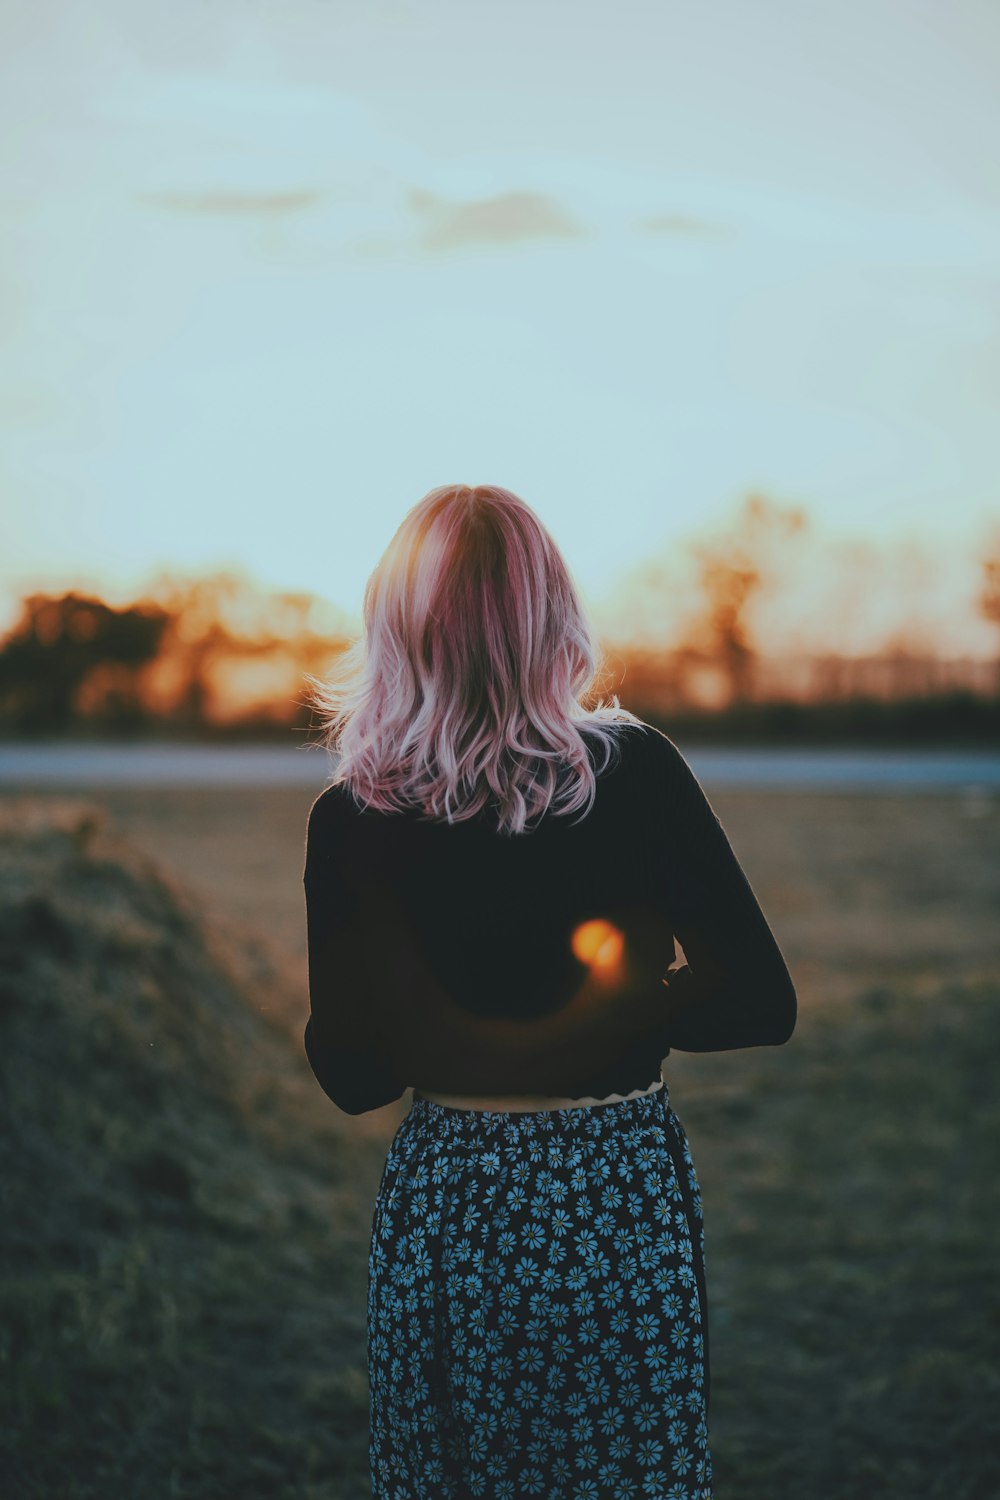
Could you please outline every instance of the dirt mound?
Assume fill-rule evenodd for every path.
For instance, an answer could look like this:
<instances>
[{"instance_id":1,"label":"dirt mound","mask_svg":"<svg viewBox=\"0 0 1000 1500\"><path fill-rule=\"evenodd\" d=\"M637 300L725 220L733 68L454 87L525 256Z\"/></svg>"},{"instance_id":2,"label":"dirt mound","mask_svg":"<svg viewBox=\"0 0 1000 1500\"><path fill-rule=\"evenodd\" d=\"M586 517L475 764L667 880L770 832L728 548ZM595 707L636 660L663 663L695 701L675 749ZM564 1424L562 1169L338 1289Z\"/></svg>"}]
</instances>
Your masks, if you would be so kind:
<instances>
[{"instance_id":1,"label":"dirt mound","mask_svg":"<svg viewBox=\"0 0 1000 1500\"><path fill-rule=\"evenodd\" d=\"M286 1038L252 1004L272 1012L279 981L252 947L239 954L206 921L183 890L109 829L100 808L94 804L23 800L0 804L0 1011L8 1134L22 1166L32 1160L46 1173L57 1170L53 1147L64 1167L74 1163L70 1187L82 1198L93 1190L106 1208L112 1175L131 1193L148 1185L157 1195L188 1196L197 1173L207 1115L239 1132L270 1100L261 1064L280 1047L279 1069L287 1070Z\"/></svg>"}]
</instances>

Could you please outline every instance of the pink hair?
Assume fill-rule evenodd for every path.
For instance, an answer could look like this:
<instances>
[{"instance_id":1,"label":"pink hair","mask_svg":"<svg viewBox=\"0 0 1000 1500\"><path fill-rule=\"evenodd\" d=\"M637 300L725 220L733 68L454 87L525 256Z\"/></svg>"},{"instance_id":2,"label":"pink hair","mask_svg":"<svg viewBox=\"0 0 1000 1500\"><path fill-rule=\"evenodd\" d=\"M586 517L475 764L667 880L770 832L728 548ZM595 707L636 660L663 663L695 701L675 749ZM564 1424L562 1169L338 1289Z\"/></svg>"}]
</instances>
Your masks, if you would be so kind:
<instances>
[{"instance_id":1,"label":"pink hair","mask_svg":"<svg viewBox=\"0 0 1000 1500\"><path fill-rule=\"evenodd\" d=\"M495 486L448 485L434 488L407 512L367 583L363 605L364 635L343 652L327 682L309 676L312 703L321 713L322 744L340 756L334 783L345 784L358 802L388 814L417 806L427 818L456 822L475 816L488 802L496 805L499 832L519 833L551 807L558 817L593 804L597 780L582 733L589 733L604 746L603 771L617 750L615 725L640 722L614 696L586 711L580 702L591 694L599 663L597 648L570 573L554 541L529 506L511 491Z\"/></svg>"}]
</instances>

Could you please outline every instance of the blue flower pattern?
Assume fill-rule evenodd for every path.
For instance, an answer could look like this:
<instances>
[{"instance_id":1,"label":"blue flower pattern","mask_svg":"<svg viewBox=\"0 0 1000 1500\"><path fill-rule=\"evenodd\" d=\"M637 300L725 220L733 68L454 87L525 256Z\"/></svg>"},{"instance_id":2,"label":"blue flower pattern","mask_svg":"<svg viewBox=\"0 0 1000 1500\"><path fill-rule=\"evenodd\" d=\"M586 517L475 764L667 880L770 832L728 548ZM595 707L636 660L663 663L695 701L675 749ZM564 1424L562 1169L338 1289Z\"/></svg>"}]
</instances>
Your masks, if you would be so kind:
<instances>
[{"instance_id":1,"label":"blue flower pattern","mask_svg":"<svg viewBox=\"0 0 1000 1500\"><path fill-rule=\"evenodd\" d=\"M688 1141L665 1088L639 1098L571 1109L517 1112L461 1110L416 1095L387 1152L372 1223L367 1285L372 1500L677 1500L712 1500L712 1473L707 1421L709 1388L702 1204Z\"/></svg>"}]
</instances>

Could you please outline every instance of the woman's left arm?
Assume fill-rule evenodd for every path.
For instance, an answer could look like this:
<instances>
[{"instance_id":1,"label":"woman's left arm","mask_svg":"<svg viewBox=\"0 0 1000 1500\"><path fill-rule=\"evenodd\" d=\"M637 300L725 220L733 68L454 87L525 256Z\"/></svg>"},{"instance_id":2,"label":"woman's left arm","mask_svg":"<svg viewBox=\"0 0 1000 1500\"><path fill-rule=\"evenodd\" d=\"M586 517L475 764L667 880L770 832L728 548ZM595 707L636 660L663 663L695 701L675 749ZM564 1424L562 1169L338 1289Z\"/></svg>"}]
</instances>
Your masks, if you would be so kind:
<instances>
[{"instance_id":1,"label":"woman's left arm","mask_svg":"<svg viewBox=\"0 0 1000 1500\"><path fill-rule=\"evenodd\" d=\"M303 879L306 913L308 978L310 1009L303 1036L304 1049L313 1074L328 1097L347 1114L358 1115L399 1100L407 1087L396 1075L374 1025L374 1009L368 1001L367 979L351 936L362 920L357 891L345 877L339 831L344 810L340 803L342 793L330 788L313 803L308 819Z\"/></svg>"}]
</instances>

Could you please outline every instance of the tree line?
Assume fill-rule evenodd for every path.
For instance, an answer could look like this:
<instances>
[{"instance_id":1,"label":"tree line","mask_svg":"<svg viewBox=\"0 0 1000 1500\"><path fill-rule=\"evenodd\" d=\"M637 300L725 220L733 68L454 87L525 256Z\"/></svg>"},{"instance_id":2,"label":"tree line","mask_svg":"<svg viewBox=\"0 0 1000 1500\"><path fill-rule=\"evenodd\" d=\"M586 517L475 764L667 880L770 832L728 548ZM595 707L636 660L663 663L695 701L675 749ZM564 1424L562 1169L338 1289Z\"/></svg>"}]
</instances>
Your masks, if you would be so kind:
<instances>
[{"instance_id":1,"label":"tree line","mask_svg":"<svg viewBox=\"0 0 1000 1500\"><path fill-rule=\"evenodd\" d=\"M351 638L350 621L331 606L305 592L267 592L238 573L224 571L193 579L162 573L143 597L118 606L85 591L33 592L22 599L16 620L0 642L0 733L17 736L274 734L311 733L314 728L304 686L305 674L321 677ZM671 640L657 613L674 589L668 560L654 558L631 589L630 605L645 615L654 642L605 643L605 665L594 693L616 692L634 712L708 728L715 721L766 735L808 720L814 724L883 724L911 721L913 704L939 705L936 718L993 723L986 706L1000 700L1000 661L951 662L898 641L866 657L821 650L771 660L756 644L754 607L780 589L795 546L807 527L804 512L750 495L728 530L688 548L694 563L692 609ZM1000 631L1000 555L984 559L976 609Z\"/></svg>"}]
</instances>

